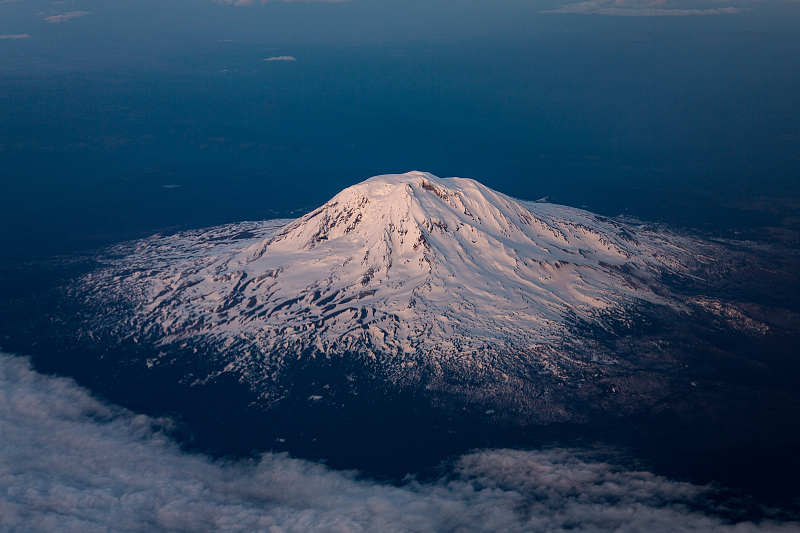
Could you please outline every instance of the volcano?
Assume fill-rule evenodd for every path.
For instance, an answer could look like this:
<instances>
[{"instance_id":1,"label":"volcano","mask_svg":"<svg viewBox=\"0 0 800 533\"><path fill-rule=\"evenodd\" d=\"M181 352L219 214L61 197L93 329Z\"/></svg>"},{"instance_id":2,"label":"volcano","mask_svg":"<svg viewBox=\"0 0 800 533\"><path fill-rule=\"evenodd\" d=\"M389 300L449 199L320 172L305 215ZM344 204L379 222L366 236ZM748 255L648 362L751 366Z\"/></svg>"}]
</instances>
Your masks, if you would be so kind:
<instances>
[{"instance_id":1,"label":"volcano","mask_svg":"<svg viewBox=\"0 0 800 533\"><path fill-rule=\"evenodd\" d=\"M537 420L569 419L574 415L554 398L566 387L593 390L606 376L648 366L648 362L627 363L600 349L596 339L629 329L655 313L686 314L685 302L673 297L663 280L692 276L693 265L705 260L692 238L559 205L516 200L469 179L437 177L421 171L376 177L345 189L319 208L298 219L237 224L168 236L158 236L116 247L113 264L82 279L78 288L99 310L88 329L91 336L105 333L155 347L144 363L154 371L163 366L187 365L186 377L199 386L229 375L252 388L266 405L285 397L296 383L290 370L300 365L324 365L347 360L349 383L365 372L372 386L426 390L496 407L509 402ZM630 379L646 392L656 386L646 372ZM327 398L322 390L311 401Z\"/></svg>"}]
</instances>

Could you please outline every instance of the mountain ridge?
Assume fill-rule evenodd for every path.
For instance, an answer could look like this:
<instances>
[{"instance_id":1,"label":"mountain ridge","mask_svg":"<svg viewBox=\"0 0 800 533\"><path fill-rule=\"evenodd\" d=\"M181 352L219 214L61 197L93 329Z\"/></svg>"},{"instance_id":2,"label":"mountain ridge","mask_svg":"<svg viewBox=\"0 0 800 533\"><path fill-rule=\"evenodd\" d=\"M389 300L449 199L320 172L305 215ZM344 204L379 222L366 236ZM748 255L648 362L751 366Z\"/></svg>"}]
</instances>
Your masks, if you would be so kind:
<instances>
[{"instance_id":1,"label":"mountain ridge","mask_svg":"<svg viewBox=\"0 0 800 533\"><path fill-rule=\"evenodd\" d=\"M686 275L698 257L690 239L602 217L570 207L516 200L466 178L439 178L426 172L378 176L343 190L323 206L294 221L238 224L184 235L156 237L117 248L117 263L82 280L79 290L116 311L102 314L93 327L162 347L161 356L147 359L148 368L173 364L168 346L206 346L212 358L201 375L193 374L198 384L211 382L223 374L237 374L268 402L284 393L278 385L287 368L309 359L352 358L372 367L387 385L469 390L469 394L487 397L508 394L510 388L529 389L537 379L579 381L616 361L591 350L575 330L613 331L616 327L636 321L644 308L663 308L682 313L684 305L672 297L659 279L664 275ZM125 316L124 320L104 324L102 316ZM540 390L525 401L543 397Z\"/></svg>"}]
</instances>

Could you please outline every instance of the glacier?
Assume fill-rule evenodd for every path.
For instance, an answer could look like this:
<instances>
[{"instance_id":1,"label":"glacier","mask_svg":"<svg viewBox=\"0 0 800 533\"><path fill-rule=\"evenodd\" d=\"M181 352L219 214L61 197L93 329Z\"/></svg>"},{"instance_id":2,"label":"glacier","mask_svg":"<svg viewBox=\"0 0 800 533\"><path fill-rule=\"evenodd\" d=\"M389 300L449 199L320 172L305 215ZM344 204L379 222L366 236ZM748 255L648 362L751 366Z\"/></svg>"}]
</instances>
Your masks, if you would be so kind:
<instances>
[{"instance_id":1,"label":"glacier","mask_svg":"<svg viewBox=\"0 0 800 533\"><path fill-rule=\"evenodd\" d=\"M108 266L81 279L72 289L98 309L87 334L107 334L157 347L157 355L147 358L147 368L178 364L169 347L187 348L204 362L193 365L192 378L198 386L230 374L254 389L266 406L287 395L286 371L294 365L345 359L370 372L378 386L423 389L434 395L455 396L493 408L511 405L523 418L548 421L575 418L557 398L564 386L592 388L613 372L649 392L661 386L647 372L631 377L636 367L600 350L592 338L630 326L649 310L688 314L685 301L672 295L663 278L692 277L697 264L714 262L692 238L642 224L604 217L566 206L513 199L470 179L438 177L422 172L377 176L345 189L321 207L296 220L248 222L125 243L112 249Z\"/></svg>"}]
</instances>

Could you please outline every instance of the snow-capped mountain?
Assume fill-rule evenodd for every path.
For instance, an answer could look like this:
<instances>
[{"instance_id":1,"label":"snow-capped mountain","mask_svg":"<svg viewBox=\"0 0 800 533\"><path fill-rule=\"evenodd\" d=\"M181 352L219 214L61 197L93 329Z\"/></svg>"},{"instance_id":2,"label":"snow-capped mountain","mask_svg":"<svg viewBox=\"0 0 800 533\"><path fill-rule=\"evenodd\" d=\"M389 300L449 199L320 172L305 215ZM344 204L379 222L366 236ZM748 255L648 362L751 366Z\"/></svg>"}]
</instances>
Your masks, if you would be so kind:
<instances>
[{"instance_id":1,"label":"snow-capped mountain","mask_svg":"<svg viewBox=\"0 0 800 533\"><path fill-rule=\"evenodd\" d=\"M343 190L323 206L296 220L238 224L166 237L159 236L118 247L115 264L84 279L81 286L99 301L111 302L127 310L121 322L118 313L97 328L113 329L117 334L162 345L190 343L215 347L216 369L197 380L206 381L223 372L235 372L267 398L276 392L270 387L286 364L299 358L357 357L375 366L394 384L430 380L506 383L508 387L532 373L559 377L566 369L591 363L572 359L562 349L568 329L606 328L636 317L642 306L679 307L659 282L661 275L684 272L692 254L691 241L564 206L516 200L469 179L436 177L428 173L412 172L406 174L378 176ZM166 363L157 357L147 362L150 367Z\"/></svg>"}]
</instances>

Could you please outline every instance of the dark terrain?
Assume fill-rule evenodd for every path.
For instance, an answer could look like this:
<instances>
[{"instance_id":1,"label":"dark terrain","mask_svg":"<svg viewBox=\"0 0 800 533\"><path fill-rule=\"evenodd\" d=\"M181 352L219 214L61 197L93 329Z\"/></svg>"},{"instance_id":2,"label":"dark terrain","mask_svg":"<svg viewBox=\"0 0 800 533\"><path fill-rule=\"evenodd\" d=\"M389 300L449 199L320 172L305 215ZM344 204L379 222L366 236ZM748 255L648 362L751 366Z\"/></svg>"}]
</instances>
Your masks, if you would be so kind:
<instances>
[{"instance_id":1,"label":"dark terrain","mask_svg":"<svg viewBox=\"0 0 800 533\"><path fill-rule=\"evenodd\" d=\"M686 322L663 317L617 336L596 336L597 345L624 360L679 361L599 381L582 391L574 386L566 393L572 409L586 416L578 423L519 425L486 413L480 405L464 405L459 398L429 397L424 391L400 392L380 385L380 377L355 358L298 364L291 375L291 394L267 410L247 386L225 378L203 386L192 386L189 374L204 364L189 345L174 357L197 362L198 367L172 366L155 373L142 363L161 348L112 338L87 341L87 312L80 302L63 298L62 285L97 266L95 254L73 253L46 260L7 261L0 271L0 346L5 351L31 356L38 371L69 376L103 397L138 412L175 418L179 423L175 435L185 448L221 456L246 456L266 450L285 450L298 457L321 460L335 468L356 468L366 475L399 480L407 473L433 473L441 462L475 447L537 447L547 445L610 445L625 452L634 461L665 475L698 483L717 482L759 502L792 509L800 496L800 418L800 255L792 217L788 222L784 227L743 227L748 236L760 236L761 244L740 240L726 242L735 258L711 295L729 303L740 313L770 328L764 336L733 330L710 314ZM641 396L637 383L649 379L657 380L668 391L659 397ZM308 401L323 382L331 385L332 395L321 402ZM700 288L684 285L673 288L690 299ZM743 506L742 513L760 514L757 507Z\"/></svg>"}]
</instances>

